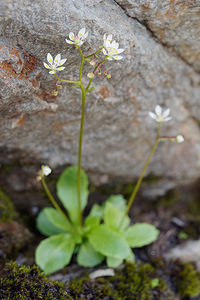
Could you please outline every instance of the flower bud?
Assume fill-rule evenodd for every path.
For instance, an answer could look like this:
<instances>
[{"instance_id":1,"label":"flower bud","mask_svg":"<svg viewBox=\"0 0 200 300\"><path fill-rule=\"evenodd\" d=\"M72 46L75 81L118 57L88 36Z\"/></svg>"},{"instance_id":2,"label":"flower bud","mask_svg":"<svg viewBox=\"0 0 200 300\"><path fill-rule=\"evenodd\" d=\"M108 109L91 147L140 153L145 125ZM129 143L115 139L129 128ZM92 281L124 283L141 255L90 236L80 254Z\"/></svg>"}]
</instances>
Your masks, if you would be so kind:
<instances>
[{"instance_id":1,"label":"flower bud","mask_svg":"<svg viewBox=\"0 0 200 300\"><path fill-rule=\"evenodd\" d=\"M180 143L184 142L184 137L182 135L178 135L176 136L176 140L179 144Z\"/></svg>"},{"instance_id":2,"label":"flower bud","mask_svg":"<svg viewBox=\"0 0 200 300\"><path fill-rule=\"evenodd\" d=\"M58 95L58 91L56 90L52 90L51 93L53 96L57 96Z\"/></svg>"},{"instance_id":3,"label":"flower bud","mask_svg":"<svg viewBox=\"0 0 200 300\"><path fill-rule=\"evenodd\" d=\"M91 72L87 74L87 77L91 79L95 78L94 77L94 73L92 72Z\"/></svg>"},{"instance_id":4,"label":"flower bud","mask_svg":"<svg viewBox=\"0 0 200 300\"><path fill-rule=\"evenodd\" d=\"M47 176L52 172L52 171L50 167L46 165L47 166L42 166L42 175Z\"/></svg>"},{"instance_id":5,"label":"flower bud","mask_svg":"<svg viewBox=\"0 0 200 300\"><path fill-rule=\"evenodd\" d=\"M95 60L91 60L90 63L90 65L95 66L96 62Z\"/></svg>"}]
</instances>

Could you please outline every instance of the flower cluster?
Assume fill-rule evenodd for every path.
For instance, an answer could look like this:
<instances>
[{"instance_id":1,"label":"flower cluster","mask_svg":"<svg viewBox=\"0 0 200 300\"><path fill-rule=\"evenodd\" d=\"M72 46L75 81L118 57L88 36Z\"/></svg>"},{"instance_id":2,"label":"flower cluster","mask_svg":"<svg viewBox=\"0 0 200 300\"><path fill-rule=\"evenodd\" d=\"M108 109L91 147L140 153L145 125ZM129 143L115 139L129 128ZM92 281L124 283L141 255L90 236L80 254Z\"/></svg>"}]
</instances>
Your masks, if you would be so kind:
<instances>
[{"instance_id":1,"label":"flower cluster","mask_svg":"<svg viewBox=\"0 0 200 300\"><path fill-rule=\"evenodd\" d=\"M105 33L103 39L104 42L102 48L103 53L106 57L106 59L111 60L121 60L123 57L117 54L123 53L124 49L119 48L119 43L112 41L112 34L109 34L107 37ZM66 67L61 67L66 61L68 59L61 59L61 55L60 54L56 55L54 61L52 55L48 52L47 57L48 64L44 62L44 64L45 68L50 69L49 73L52 74L56 74L57 71L62 71ZM68 44L73 44L77 47L78 47L82 46L84 42L88 35L88 31L87 33L84 27L79 31L77 36L72 32L69 33L69 39L65 39ZM91 66L92 65L96 65L96 61L94 59L90 61ZM87 76L90 78L92 77Z\"/></svg>"}]
</instances>

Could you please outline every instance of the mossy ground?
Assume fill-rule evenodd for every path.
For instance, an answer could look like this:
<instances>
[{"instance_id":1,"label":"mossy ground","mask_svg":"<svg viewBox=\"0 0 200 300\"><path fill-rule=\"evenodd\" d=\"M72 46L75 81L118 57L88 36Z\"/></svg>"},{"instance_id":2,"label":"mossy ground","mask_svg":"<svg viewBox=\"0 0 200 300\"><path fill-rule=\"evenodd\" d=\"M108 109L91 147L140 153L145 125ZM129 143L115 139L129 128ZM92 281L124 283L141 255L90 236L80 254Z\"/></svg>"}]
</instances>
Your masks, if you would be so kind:
<instances>
[{"instance_id":1,"label":"mossy ground","mask_svg":"<svg viewBox=\"0 0 200 300\"><path fill-rule=\"evenodd\" d=\"M41 272L37 266L30 267L24 266L20 266L15 263L11 263L7 264L4 270L4 276L0 278L0 300L37 300L41 299L48 300L57 300L72 299L67 293L62 283L55 282L48 280L46 276Z\"/></svg>"}]
</instances>

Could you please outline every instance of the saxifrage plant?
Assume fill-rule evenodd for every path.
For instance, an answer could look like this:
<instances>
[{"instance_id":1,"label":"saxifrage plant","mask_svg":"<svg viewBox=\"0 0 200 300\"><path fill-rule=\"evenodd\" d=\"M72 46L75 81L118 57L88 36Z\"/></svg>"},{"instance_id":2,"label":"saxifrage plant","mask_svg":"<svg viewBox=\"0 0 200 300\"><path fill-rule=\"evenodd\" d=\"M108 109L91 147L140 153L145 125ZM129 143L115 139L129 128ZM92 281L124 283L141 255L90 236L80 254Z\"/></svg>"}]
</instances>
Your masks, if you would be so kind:
<instances>
[{"instance_id":1,"label":"saxifrage plant","mask_svg":"<svg viewBox=\"0 0 200 300\"><path fill-rule=\"evenodd\" d=\"M160 106L156 106L155 113L149 112L150 116L158 123L158 128L157 137L136 185L130 197L128 204L122 195L116 195L109 197L102 206L94 204L87 217L83 220L83 211L87 204L88 196L89 192L88 187L88 177L81 167L82 149L82 142L85 111L85 102L86 96L95 87L91 87L93 79L96 75L101 75L106 60L119 60L123 58L119 54L125 50L119 48L119 44L112 40L112 35L104 35L103 44L97 51L87 56L83 55L81 47L88 34L83 27L76 37L72 32L69 35L70 40L66 40L67 43L72 44L80 51L81 60L79 74L79 79L75 81L62 79L57 76L57 72L65 68L61 66L66 62L66 59L62 59L60 54L56 55L54 61L50 54L47 55L48 64L44 63L45 67L50 70L49 73L54 75L58 81L75 84L75 87L80 87L82 94L82 110L80 128L78 159L78 166L72 166L67 168L60 176L57 183L57 195L65 210L64 212L52 195L45 182L45 177L51 173L51 169L47 166L42 166L39 176L53 207L44 208L40 213L37 219L37 227L47 238L40 243L36 251L36 262L47 275L58 270L70 263L73 253L77 254L77 261L80 266L91 267L98 265L105 259L108 267L117 267L125 260L130 261L134 261L134 255L131 248L142 247L151 243L156 240L159 232L153 225L146 223L138 223L131 226L128 214L137 193L140 187L151 158L160 140L171 139L181 143L184 139L182 135L168 137L160 135L161 124L171 119L169 108L163 112ZM89 62L94 67L93 71L88 73L89 81L85 88L82 79L83 66L85 61ZM109 79L111 76L107 70L104 70L104 76ZM105 57L98 62L98 56L102 52Z\"/></svg>"}]
</instances>

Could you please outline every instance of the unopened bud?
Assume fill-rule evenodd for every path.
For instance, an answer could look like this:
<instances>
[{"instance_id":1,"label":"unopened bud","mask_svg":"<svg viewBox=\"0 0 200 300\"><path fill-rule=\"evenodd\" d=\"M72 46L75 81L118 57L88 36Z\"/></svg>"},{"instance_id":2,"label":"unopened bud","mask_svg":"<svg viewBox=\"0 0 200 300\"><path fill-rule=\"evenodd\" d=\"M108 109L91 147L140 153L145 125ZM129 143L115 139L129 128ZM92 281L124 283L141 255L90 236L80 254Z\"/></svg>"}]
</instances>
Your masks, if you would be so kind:
<instances>
[{"instance_id":1,"label":"unopened bud","mask_svg":"<svg viewBox=\"0 0 200 300\"><path fill-rule=\"evenodd\" d=\"M58 95L58 91L56 90L52 90L51 94L54 96L57 96Z\"/></svg>"},{"instance_id":2,"label":"unopened bud","mask_svg":"<svg viewBox=\"0 0 200 300\"><path fill-rule=\"evenodd\" d=\"M104 75L107 79L110 79L111 78L111 74L107 71L106 72L105 70Z\"/></svg>"},{"instance_id":3,"label":"unopened bud","mask_svg":"<svg viewBox=\"0 0 200 300\"><path fill-rule=\"evenodd\" d=\"M94 73L92 72L91 72L87 74L87 77L91 79L95 78L94 77Z\"/></svg>"},{"instance_id":4,"label":"unopened bud","mask_svg":"<svg viewBox=\"0 0 200 300\"><path fill-rule=\"evenodd\" d=\"M184 137L182 135L178 135L177 137L176 135L176 140L179 144L180 143L184 142Z\"/></svg>"},{"instance_id":5,"label":"unopened bud","mask_svg":"<svg viewBox=\"0 0 200 300\"><path fill-rule=\"evenodd\" d=\"M52 171L50 167L48 166L42 166L42 175L48 176Z\"/></svg>"},{"instance_id":6,"label":"unopened bud","mask_svg":"<svg viewBox=\"0 0 200 300\"><path fill-rule=\"evenodd\" d=\"M96 62L95 60L91 60L90 63L90 65L95 66Z\"/></svg>"}]
</instances>

